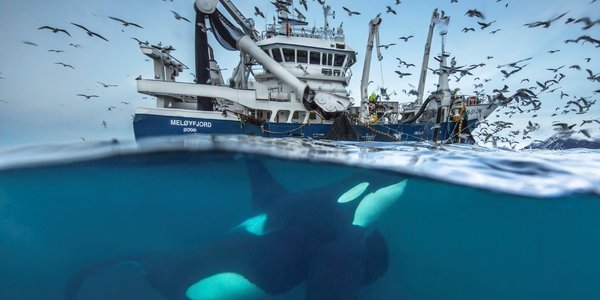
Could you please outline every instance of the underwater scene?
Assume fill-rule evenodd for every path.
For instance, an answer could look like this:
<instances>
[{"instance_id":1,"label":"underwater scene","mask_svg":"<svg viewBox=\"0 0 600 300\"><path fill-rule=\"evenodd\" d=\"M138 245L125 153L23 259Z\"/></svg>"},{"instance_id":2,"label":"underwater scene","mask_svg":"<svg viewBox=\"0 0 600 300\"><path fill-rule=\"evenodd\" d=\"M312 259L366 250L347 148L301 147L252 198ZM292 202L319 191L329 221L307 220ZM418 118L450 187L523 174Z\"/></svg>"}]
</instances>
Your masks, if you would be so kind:
<instances>
[{"instance_id":1,"label":"underwater scene","mask_svg":"<svg viewBox=\"0 0 600 300\"><path fill-rule=\"evenodd\" d=\"M237 136L200 136L147 141L136 144L109 143L32 146L3 150L0 161L0 299L597 299L600 294L599 276L600 264L600 173L600 154L597 150L531 151L492 150L470 145L437 145L430 143L380 143L318 142L299 139L272 139Z\"/></svg>"}]
</instances>

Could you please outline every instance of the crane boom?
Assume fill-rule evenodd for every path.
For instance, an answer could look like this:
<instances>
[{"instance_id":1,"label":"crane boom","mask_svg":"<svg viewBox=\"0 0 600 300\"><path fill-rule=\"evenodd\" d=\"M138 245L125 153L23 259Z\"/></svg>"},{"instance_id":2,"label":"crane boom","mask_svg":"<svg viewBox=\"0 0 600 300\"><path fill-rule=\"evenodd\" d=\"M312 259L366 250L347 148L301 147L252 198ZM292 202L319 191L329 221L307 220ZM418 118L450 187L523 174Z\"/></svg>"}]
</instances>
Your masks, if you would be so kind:
<instances>
[{"instance_id":1,"label":"crane boom","mask_svg":"<svg viewBox=\"0 0 600 300\"><path fill-rule=\"evenodd\" d=\"M254 25L255 25L253 20L245 17L239 9L234 5L232 1L228 0L220 0L220 2L223 6L234 19L242 28L245 34L249 36L252 40L257 41L258 39L258 33Z\"/></svg>"},{"instance_id":2,"label":"crane boom","mask_svg":"<svg viewBox=\"0 0 600 300\"><path fill-rule=\"evenodd\" d=\"M366 51L365 54L365 58L361 83L361 110L360 108L361 115L360 117L362 122L366 122L371 118L368 114L368 92L369 78L371 63L372 52L374 47L374 39L376 44L377 50L377 57L380 62L383 58L381 53L380 46L379 27L382 21L379 15L372 19L369 23L369 33Z\"/></svg>"},{"instance_id":3,"label":"crane boom","mask_svg":"<svg viewBox=\"0 0 600 300\"><path fill-rule=\"evenodd\" d=\"M437 7L432 14L431 22L429 27L428 36L426 41L423 59L420 77L418 88L417 104L422 104L423 102L424 91L426 80L427 73L430 54L432 37L434 28L439 16Z\"/></svg>"}]
</instances>

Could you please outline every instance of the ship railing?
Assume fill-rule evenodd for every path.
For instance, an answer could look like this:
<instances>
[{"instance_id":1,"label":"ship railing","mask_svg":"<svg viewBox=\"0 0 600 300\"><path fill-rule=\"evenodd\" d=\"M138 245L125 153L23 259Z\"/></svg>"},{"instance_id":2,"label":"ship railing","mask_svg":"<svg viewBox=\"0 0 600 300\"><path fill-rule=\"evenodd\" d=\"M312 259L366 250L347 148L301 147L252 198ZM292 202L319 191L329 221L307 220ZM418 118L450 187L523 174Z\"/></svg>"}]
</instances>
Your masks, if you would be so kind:
<instances>
[{"instance_id":1,"label":"ship railing","mask_svg":"<svg viewBox=\"0 0 600 300\"><path fill-rule=\"evenodd\" d=\"M344 41L345 37L343 31L336 31L332 29L318 28L314 27L311 29L307 29L304 27L289 26L287 30L282 26L278 24L268 24L266 30L261 33L258 40L263 40L275 36L282 35L298 37L305 37L309 38L322 39L334 41Z\"/></svg>"}]
</instances>

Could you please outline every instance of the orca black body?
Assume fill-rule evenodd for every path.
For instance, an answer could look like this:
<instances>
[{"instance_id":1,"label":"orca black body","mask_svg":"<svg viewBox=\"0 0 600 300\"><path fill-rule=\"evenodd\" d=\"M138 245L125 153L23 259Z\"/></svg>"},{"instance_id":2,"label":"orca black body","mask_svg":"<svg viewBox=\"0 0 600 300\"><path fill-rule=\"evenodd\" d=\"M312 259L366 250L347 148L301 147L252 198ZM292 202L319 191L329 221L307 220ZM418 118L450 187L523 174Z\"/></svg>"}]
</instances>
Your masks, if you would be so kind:
<instances>
[{"instance_id":1,"label":"orca black body","mask_svg":"<svg viewBox=\"0 0 600 300\"><path fill-rule=\"evenodd\" d=\"M391 182L363 183L356 178L350 178L326 187L297 193L290 193L275 181L259 161L248 161L249 171L262 176L251 176L254 209L257 216L241 224L219 239L203 247L165 252L145 253L117 260L109 261L88 267L74 275L66 286L65 300L75 300L84 281L98 272L122 262L135 262L151 286L166 298L174 300L205 299L210 295L211 299L232 299L241 294L214 295L215 289L225 290L238 288L233 282L238 282L246 289L260 291L255 298L265 294L276 295L284 293L306 282L306 299L357 299L361 287L374 281L387 271L389 260L388 247L383 237L375 227L356 224L360 195L376 195L377 189ZM341 201L340 195L347 197Z\"/></svg>"}]
</instances>

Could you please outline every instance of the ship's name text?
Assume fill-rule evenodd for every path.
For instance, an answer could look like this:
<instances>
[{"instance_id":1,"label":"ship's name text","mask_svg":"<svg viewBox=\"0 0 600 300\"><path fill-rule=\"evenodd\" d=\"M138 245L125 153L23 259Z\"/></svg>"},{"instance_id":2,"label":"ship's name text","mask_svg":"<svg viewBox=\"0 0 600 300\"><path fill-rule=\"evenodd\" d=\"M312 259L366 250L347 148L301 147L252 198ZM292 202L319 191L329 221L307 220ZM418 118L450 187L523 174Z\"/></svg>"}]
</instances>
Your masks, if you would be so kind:
<instances>
[{"instance_id":1,"label":"ship's name text","mask_svg":"<svg viewBox=\"0 0 600 300\"><path fill-rule=\"evenodd\" d=\"M170 123L172 126L191 127L207 128L211 128L213 123L204 121L186 120L172 119L171 118Z\"/></svg>"}]
</instances>

